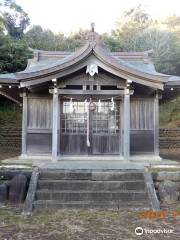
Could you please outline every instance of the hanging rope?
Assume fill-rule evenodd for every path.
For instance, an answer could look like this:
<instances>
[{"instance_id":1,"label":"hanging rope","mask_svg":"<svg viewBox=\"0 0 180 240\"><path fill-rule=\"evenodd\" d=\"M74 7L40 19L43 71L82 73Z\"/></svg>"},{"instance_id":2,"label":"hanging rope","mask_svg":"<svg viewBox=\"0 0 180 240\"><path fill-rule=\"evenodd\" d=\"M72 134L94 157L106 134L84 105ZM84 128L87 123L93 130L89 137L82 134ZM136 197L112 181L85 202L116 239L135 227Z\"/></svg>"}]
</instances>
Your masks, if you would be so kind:
<instances>
[{"instance_id":1,"label":"hanging rope","mask_svg":"<svg viewBox=\"0 0 180 240\"><path fill-rule=\"evenodd\" d=\"M111 105L112 103L111 110L112 111L114 111L115 103L113 97L111 99Z\"/></svg>"},{"instance_id":2,"label":"hanging rope","mask_svg":"<svg viewBox=\"0 0 180 240\"><path fill-rule=\"evenodd\" d=\"M98 105L98 112L101 112L101 100L99 98Z\"/></svg>"},{"instance_id":3,"label":"hanging rope","mask_svg":"<svg viewBox=\"0 0 180 240\"><path fill-rule=\"evenodd\" d=\"M82 101L82 98L72 97L74 98L70 97L64 96L62 97L67 99L69 100L73 99L72 100ZM107 97L109 98L103 98L99 99L102 101L110 100L111 102L112 98L112 97ZM119 96L113 96L113 100L114 99L117 99L121 97ZM87 99L86 98L86 100L87 100Z\"/></svg>"},{"instance_id":4,"label":"hanging rope","mask_svg":"<svg viewBox=\"0 0 180 240\"><path fill-rule=\"evenodd\" d=\"M73 113L74 110L72 98L70 98L70 113Z\"/></svg>"},{"instance_id":5,"label":"hanging rope","mask_svg":"<svg viewBox=\"0 0 180 240\"><path fill-rule=\"evenodd\" d=\"M86 114L88 111L88 104L87 99L85 99L84 103L84 107Z\"/></svg>"}]
</instances>

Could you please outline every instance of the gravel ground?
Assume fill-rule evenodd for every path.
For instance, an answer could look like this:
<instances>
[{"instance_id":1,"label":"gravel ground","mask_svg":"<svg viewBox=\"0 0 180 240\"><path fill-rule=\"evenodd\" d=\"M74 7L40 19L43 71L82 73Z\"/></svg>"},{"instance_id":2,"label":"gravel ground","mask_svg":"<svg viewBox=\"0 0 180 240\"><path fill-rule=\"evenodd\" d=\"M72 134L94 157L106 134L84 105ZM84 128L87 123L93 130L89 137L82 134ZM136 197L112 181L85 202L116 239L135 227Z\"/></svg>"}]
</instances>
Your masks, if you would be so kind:
<instances>
[{"instance_id":1,"label":"gravel ground","mask_svg":"<svg viewBox=\"0 0 180 240\"><path fill-rule=\"evenodd\" d=\"M62 210L54 211L34 212L31 217L22 216L20 211L16 209L4 208L0 208L0 239L3 240L121 240L143 239L152 240L156 240L167 239L176 240L180 239L180 217L172 218L170 209L166 209L167 216L162 220L148 219L143 219L142 212L137 210L131 211L123 209L124 210ZM163 233L159 234L155 233L149 234L144 233L141 237L135 234L135 227L140 227L153 230L160 229L173 230L175 233Z\"/></svg>"}]
</instances>

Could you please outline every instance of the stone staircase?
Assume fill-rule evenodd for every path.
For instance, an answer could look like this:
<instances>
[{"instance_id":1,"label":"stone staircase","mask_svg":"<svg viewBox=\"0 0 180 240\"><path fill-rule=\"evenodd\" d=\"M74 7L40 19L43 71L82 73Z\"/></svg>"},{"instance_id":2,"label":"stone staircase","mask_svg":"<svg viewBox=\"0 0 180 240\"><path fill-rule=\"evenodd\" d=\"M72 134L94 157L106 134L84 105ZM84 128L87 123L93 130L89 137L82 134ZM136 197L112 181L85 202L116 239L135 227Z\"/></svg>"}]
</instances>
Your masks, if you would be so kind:
<instances>
[{"instance_id":1,"label":"stone staircase","mask_svg":"<svg viewBox=\"0 0 180 240\"><path fill-rule=\"evenodd\" d=\"M116 170L40 170L38 174L36 187L35 189L34 198L32 202L32 209L42 209L47 208L51 209L62 208L123 208L121 207L130 208L151 208L151 201L149 197L148 188L143 171L133 170L122 170L124 171Z\"/></svg>"}]
</instances>

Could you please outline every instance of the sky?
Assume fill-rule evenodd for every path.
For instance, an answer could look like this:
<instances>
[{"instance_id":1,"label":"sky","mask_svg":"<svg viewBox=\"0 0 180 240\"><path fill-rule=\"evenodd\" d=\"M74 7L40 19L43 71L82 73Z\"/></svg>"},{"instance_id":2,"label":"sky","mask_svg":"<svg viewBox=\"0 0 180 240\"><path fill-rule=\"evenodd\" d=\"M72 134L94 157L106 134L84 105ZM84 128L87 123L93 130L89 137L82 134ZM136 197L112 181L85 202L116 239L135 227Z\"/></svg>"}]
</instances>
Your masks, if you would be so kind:
<instances>
[{"instance_id":1,"label":"sky","mask_svg":"<svg viewBox=\"0 0 180 240\"><path fill-rule=\"evenodd\" d=\"M90 23L95 21L95 30L100 33L109 32L113 29L118 18L123 12L141 3L143 7L152 17L157 19L174 14L179 15L180 17L180 0L28 0L16 0L17 3L22 6L24 10L28 13L31 21L31 25L41 25L45 29L50 29L57 33L62 32L66 35L72 32L78 31L79 28L90 29Z\"/></svg>"}]
</instances>

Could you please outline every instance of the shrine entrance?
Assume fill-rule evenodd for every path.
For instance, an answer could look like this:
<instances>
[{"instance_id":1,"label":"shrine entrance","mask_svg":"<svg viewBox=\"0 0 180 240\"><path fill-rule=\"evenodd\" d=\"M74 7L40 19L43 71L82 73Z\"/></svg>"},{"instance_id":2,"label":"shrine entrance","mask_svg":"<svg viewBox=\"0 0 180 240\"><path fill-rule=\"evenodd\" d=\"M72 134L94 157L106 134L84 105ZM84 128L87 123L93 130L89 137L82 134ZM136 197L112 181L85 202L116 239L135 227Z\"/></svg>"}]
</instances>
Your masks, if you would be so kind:
<instances>
[{"instance_id":1,"label":"shrine entrance","mask_svg":"<svg viewBox=\"0 0 180 240\"><path fill-rule=\"evenodd\" d=\"M83 101L73 100L62 100L60 110L61 108L60 125L60 150L61 154L73 155L86 154L90 155L107 154L116 154L120 155L122 153L121 134L121 99L115 100L112 98L104 100L103 99L95 100L90 98Z\"/></svg>"}]
</instances>

